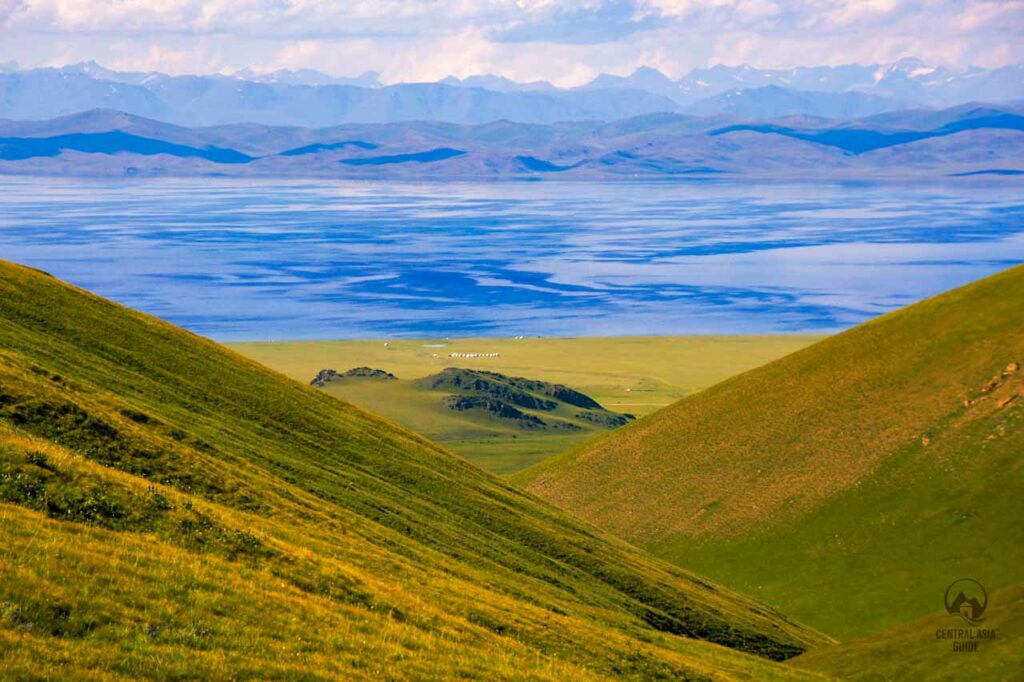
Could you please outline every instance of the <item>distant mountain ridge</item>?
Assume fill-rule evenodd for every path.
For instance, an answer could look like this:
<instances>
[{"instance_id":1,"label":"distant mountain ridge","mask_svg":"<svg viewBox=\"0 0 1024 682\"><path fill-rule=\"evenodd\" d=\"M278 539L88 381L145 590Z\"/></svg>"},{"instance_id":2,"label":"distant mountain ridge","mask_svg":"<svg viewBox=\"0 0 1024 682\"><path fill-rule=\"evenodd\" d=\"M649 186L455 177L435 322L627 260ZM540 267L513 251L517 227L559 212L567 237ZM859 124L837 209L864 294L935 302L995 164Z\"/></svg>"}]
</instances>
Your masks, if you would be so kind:
<instances>
[{"instance_id":1,"label":"distant mountain ridge","mask_svg":"<svg viewBox=\"0 0 1024 682\"><path fill-rule=\"evenodd\" d=\"M949 106L970 101L1005 101L1019 98L1024 84L1024 65L1013 65L992 69L974 67L957 71L943 67L930 66L915 58L905 58L891 64L884 64L798 67L790 69L757 69L747 65L732 67L719 65L706 69L695 69L677 82L687 96L700 98L736 89L756 88L773 85L790 89L826 92L860 92L912 102L921 106Z\"/></svg>"},{"instance_id":2,"label":"distant mountain ridge","mask_svg":"<svg viewBox=\"0 0 1024 682\"><path fill-rule=\"evenodd\" d=\"M658 111L682 111L674 101L645 91L632 91L624 96L611 96L600 90L501 90L447 83L407 83L381 87L374 74L355 81L335 79L309 72L279 72L269 75L231 75L171 76L155 73L114 73L90 63L57 69L49 68L0 72L0 117L12 119L45 119L103 107L182 125L220 125L247 122L271 125L327 126L344 123L384 123L419 120L474 124L506 119L523 122L546 123L568 120L609 120Z\"/></svg>"},{"instance_id":3,"label":"distant mountain ridge","mask_svg":"<svg viewBox=\"0 0 1024 682\"><path fill-rule=\"evenodd\" d=\"M788 89L777 85L769 85L758 88L733 89L697 102L686 109L689 113L695 115L709 115L724 114L747 118L763 118L789 116L808 116L838 119L855 118L912 108L912 103L887 97L855 91L841 92L824 92Z\"/></svg>"},{"instance_id":4,"label":"distant mountain ridge","mask_svg":"<svg viewBox=\"0 0 1024 682\"><path fill-rule=\"evenodd\" d=\"M650 114L606 122L528 124L503 121L473 125L421 121L308 128L244 124L187 128L111 110L95 110L44 121L0 121L0 174L99 176L145 175L283 177L442 178L698 178L761 177L825 180L842 178L879 180L912 177L1001 177L1010 181L1024 173L1024 106L967 105L945 110L910 110L849 119L833 119L790 115L761 119L732 115L691 116L675 113Z\"/></svg>"},{"instance_id":5,"label":"distant mountain ridge","mask_svg":"<svg viewBox=\"0 0 1024 682\"><path fill-rule=\"evenodd\" d=\"M720 65L692 71L675 81L653 67L640 67L627 76L602 74L580 87L559 88L546 81L521 83L499 76L484 74L461 78L449 77L433 83L381 84L380 74L370 71L355 77L336 77L312 69L280 70L264 73L246 69L231 74L169 75L157 72L117 72L91 61L54 68L21 69L14 61L0 66L0 118L45 119L95 108L110 108L184 125L219 125L245 122L316 127L347 123L382 123L421 120L474 124L505 120L527 123L610 120L655 113L733 114L760 118L784 115L839 117L860 116L913 107L947 107L974 101L1005 102L1024 99L1024 65L958 70L929 66L913 58L889 64L800 67L786 70Z\"/></svg>"}]
</instances>

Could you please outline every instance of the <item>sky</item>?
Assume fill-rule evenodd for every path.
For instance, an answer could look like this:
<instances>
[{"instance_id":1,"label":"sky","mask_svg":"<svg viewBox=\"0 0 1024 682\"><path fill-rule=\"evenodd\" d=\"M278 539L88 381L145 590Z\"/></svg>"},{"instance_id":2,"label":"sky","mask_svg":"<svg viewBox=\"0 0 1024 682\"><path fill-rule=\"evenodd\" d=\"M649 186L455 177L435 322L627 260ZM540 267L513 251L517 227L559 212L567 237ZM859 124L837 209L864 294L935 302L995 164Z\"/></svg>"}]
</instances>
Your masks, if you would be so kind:
<instances>
[{"instance_id":1,"label":"sky","mask_svg":"<svg viewBox=\"0 0 1024 682\"><path fill-rule=\"evenodd\" d=\"M693 68L719 64L749 64L762 68L851 63L886 63L913 55L932 65L993 67L1024 61L1024 0L348 0L0 0L0 63L13 59L23 66L57 66L91 59L118 70L157 70L174 74L312 68L339 76L353 76L369 70L379 71L383 82L433 81L445 77L492 73L520 81L547 80L563 86L582 84L601 72L625 75L644 65L678 78Z\"/></svg>"}]
</instances>

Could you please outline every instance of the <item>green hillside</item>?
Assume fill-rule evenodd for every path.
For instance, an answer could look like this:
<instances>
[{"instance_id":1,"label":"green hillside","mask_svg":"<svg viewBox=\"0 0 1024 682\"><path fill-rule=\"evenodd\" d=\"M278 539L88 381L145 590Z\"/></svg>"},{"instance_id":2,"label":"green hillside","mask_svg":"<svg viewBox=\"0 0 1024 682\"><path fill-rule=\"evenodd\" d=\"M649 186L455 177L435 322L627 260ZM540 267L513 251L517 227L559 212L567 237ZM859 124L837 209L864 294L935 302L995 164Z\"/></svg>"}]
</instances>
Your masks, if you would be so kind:
<instances>
[{"instance_id":1,"label":"green hillside","mask_svg":"<svg viewBox=\"0 0 1024 682\"><path fill-rule=\"evenodd\" d=\"M718 385L620 429L599 440L528 469L514 477L541 496L664 557L765 601L831 634L843 637L872 633L935 611L946 584L968 575L995 589L1024 579L1024 527L1020 500L1024 498L1024 375L1016 364L1024 358L1024 267L1019 267L882 317Z\"/></svg>"},{"instance_id":2,"label":"green hillside","mask_svg":"<svg viewBox=\"0 0 1024 682\"><path fill-rule=\"evenodd\" d=\"M890 680L917 680L923 682L951 681L1020 680L1024 671L1024 592L1024 583L1017 583L991 595L983 626L996 634L992 639L978 641L976 651L954 651L954 640L936 637L936 631L964 627L962 623L944 610L880 633L835 646L820 648L791 660L791 664L800 668L822 672L840 679L868 682L884 682Z\"/></svg>"},{"instance_id":3,"label":"green hillside","mask_svg":"<svg viewBox=\"0 0 1024 682\"><path fill-rule=\"evenodd\" d=\"M0 669L5 679L325 679L466 677L479 679L728 678L784 679L807 674L772 661L788 658L827 639L754 602L646 555L508 486L409 431L255 364L207 340L87 294L36 271L0 262L0 627Z\"/></svg>"}]
</instances>

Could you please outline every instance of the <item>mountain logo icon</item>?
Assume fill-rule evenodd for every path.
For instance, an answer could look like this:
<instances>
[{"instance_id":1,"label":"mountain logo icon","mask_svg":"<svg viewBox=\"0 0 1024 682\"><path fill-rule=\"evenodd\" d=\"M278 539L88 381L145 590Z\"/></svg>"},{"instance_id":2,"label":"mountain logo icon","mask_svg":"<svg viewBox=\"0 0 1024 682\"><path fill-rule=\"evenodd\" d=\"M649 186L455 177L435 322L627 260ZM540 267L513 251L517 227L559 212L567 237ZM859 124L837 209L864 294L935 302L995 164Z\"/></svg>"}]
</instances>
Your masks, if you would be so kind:
<instances>
[{"instance_id":1,"label":"mountain logo icon","mask_svg":"<svg viewBox=\"0 0 1024 682\"><path fill-rule=\"evenodd\" d=\"M951 615L958 616L971 625L976 625L984 620L983 616L988 604L988 597L986 589L976 580L964 578L951 583L945 593L944 601L947 612Z\"/></svg>"}]
</instances>

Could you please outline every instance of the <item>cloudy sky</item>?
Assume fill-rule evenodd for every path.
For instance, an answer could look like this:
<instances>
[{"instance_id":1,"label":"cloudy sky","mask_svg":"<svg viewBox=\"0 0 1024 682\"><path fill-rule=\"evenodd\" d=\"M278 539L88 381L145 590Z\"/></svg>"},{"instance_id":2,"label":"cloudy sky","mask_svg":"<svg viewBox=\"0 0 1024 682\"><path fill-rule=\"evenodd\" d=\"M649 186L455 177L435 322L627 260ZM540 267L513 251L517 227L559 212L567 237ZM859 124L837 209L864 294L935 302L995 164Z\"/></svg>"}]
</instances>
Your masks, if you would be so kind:
<instances>
[{"instance_id":1,"label":"cloudy sky","mask_svg":"<svg viewBox=\"0 0 1024 682\"><path fill-rule=\"evenodd\" d=\"M91 59L117 69L159 70L174 73L231 71L248 67L260 70L307 67L338 75L355 75L367 70L381 71L384 82L435 80L450 74L462 77L478 73L493 73L524 81L544 78L565 86L581 83L601 72L625 74L642 65L655 66L674 78L699 65L748 63L761 67L788 67L797 65L886 62L913 55L933 64L995 66L1024 61L1024 0L348 0L0 0L0 62L16 60L25 66L56 65Z\"/></svg>"}]
</instances>

